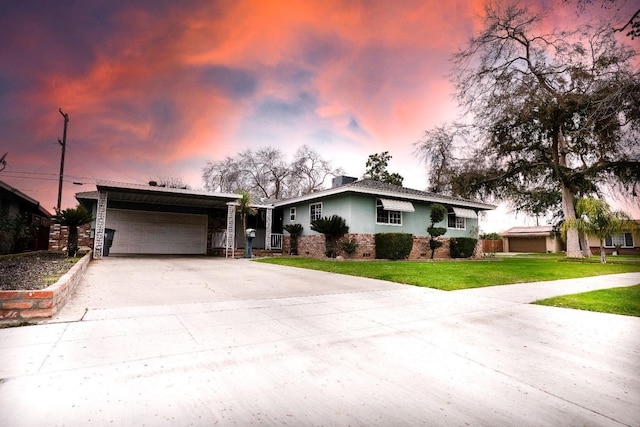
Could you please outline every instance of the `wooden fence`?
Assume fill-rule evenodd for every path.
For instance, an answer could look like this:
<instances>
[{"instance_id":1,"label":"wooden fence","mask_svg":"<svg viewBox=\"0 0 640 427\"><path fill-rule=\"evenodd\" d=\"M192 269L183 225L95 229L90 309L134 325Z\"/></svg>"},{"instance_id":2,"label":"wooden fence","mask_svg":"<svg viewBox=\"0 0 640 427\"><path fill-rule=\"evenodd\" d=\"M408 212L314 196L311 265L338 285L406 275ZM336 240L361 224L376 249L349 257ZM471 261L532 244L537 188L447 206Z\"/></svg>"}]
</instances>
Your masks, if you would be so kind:
<instances>
[{"instance_id":1,"label":"wooden fence","mask_svg":"<svg viewBox=\"0 0 640 427\"><path fill-rule=\"evenodd\" d=\"M483 238L482 243L482 249L483 253L503 252L503 241L501 240L484 240Z\"/></svg>"}]
</instances>

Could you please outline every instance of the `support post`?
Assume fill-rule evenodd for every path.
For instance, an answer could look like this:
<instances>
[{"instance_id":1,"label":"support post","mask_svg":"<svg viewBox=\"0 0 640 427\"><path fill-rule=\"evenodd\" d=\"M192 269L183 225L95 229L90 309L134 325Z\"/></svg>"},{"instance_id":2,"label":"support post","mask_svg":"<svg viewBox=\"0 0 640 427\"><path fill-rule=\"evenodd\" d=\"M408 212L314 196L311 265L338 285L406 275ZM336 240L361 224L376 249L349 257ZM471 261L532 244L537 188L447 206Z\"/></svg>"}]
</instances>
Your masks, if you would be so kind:
<instances>
[{"instance_id":1,"label":"support post","mask_svg":"<svg viewBox=\"0 0 640 427\"><path fill-rule=\"evenodd\" d=\"M106 224L107 195L107 193L103 192L99 192L96 216L96 223L94 235L94 244L93 259L101 259L103 256L104 240L104 236Z\"/></svg>"}]
</instances>

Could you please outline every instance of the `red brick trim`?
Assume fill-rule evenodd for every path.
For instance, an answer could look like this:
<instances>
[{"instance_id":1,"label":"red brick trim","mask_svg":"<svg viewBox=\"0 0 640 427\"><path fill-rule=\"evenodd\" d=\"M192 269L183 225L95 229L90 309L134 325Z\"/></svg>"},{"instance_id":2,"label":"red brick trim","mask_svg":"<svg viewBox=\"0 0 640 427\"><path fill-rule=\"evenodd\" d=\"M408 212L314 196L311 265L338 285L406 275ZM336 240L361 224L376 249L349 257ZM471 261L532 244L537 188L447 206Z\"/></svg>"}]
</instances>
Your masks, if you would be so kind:
<instances>
[{"instance_id":1,"label":"red brick trim","mask_svg":"<svg viewBox=\"0 0 640 427\"><path fill-rule=\"evenodd\" d=\"M91 259L91 253L89 252L64 275L54 284L42 290L36 291L24 290L26 291L12 290L0 291L0 323L18 323L22 321L36 319L50 318L62 308L71 294L75 289L79 282Z\"/></svg>"}]
</instances>

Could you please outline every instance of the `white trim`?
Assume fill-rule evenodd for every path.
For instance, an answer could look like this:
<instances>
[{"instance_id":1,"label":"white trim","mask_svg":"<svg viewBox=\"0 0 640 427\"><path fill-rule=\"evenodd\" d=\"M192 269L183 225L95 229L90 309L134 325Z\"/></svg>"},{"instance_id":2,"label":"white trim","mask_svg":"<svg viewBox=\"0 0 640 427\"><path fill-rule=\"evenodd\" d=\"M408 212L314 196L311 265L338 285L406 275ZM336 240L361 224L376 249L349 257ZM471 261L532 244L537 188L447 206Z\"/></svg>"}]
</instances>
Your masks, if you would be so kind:
<instances>
[{"instance_id":1,"label":"white trim","mask_svg":"<svg viewBox=\"0 0 640 427\"><path fill-rule=\"evenodd\" d=\"M313 221L318 218L312 218L311 208L315 205L320 205L320 215L317 217L320 218L322 217L323 209L323 204L324 203L320 202L309 203L309 221L310 223L313 222Z\"/></svg>"},{"instance_id":2,"label":"white trim","mask_svg":"<svg viewBox=\"0 0 640 427\"><path fill-rule=\"evenodd\" d=\"M447 229L464 230L468 229L467 228L466 219L465 217L457 216L454 209L457 209L455 208L449 208L446 220L447 222ZM453 227L449 226L449 220L452 215L455 221L455 225ZM462 219L463 223L463 227L458 227L458 219Z\"/></svg>"}]
</instances>

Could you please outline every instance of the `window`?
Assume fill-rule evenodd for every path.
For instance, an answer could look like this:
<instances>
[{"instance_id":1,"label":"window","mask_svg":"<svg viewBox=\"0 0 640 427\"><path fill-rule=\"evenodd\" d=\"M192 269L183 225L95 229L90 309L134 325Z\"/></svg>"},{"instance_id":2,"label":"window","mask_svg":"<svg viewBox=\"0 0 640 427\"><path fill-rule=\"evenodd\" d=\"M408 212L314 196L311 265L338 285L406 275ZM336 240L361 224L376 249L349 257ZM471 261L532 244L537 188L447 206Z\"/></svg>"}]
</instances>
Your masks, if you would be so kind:
<instances>
[{"instance_id":1,"label":"window","mask_svg":"<svg viewBox=\"0 0 640 427\"><path fill-rule=\"evenodd\" d=\"M293 207L291 208L290 209L290 222L295 222L296 218L296 209L297 208Z\"/></svg>"},{"instance_id":2,"label":"window","mask_svg":"<svg viewBox=\"0 0 640 427\"><path fill-rule=\"evenodd\" d=\"M616 234L605 238L605 247L614 247L619 244L621 247L633 247L633 238L632 233L619 233L621 234Z\"/></svg>"},{"instance_id":3,"label":"window","mask_svg":"<svg viewBox=\"0 0 640 427\"><path fill-rule=\"evenodd\" d=\"M456 216L455 212L451 209L449 209L448 212L448 220L447 227L451 229L466 229L466 218Z\"/></svg>"},{"instance_id":4,"label":"window","mask_svg":"<svg viewBox=\"0 0 640 427\"><path fill-rule=\"evenodd\" d=\"M322 217L322 203L315 203L310 205L310 221L313 221Z\"/></svg>"},{"instance_id":5,"label":"window","mask_svg":"<svg viewBox=\"0 0 640 427\"><path fill-rule=\"evenodd\" d=\"M390 210L385 210L382 201L379 199L377 199L376 204L376 223L383 224L402 225L402 215L400 211Z\"/></svg>"}]
</instances>

